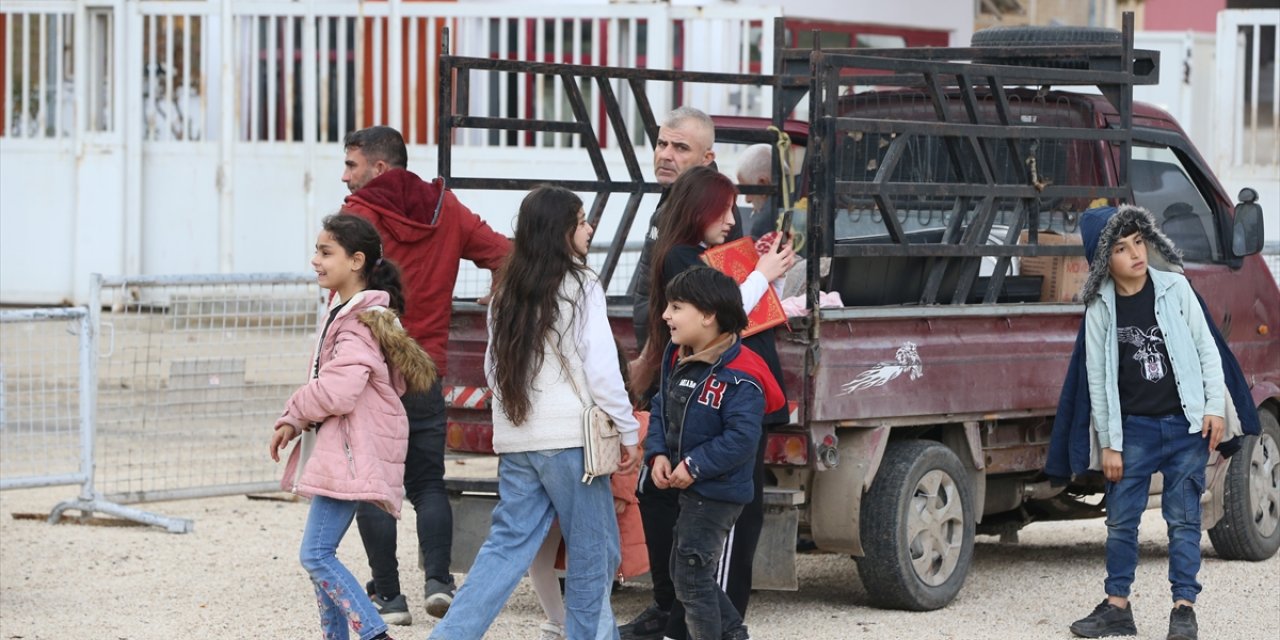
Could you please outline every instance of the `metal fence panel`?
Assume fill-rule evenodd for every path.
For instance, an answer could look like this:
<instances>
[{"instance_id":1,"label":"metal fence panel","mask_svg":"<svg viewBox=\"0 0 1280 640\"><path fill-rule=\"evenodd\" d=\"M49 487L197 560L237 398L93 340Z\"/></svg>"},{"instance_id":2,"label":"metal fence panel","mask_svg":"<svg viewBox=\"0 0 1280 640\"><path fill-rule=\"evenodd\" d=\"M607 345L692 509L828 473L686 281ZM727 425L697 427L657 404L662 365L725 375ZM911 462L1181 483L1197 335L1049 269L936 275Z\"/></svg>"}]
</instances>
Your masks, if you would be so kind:
<instances>
[{"instance_id":1,"label":"metal fence panel","mask_svg":"<svg viewBox=\"0 0 1280 640\"><path fill-rule=\"evenodd\" d=\"M87 481L89 464L85 451L88 422L81 401L84 382L81 364L82 355L87 353L87 310L83 308L0 310L0 489L9 489L78 484Z\"/></svg>"},{"instance_id":2,"label":"metal fence panel","mask_svg":"<svg viewBox=\"0 0 1280 640\"><path fill-rule=\"evenodd\" d=\"M102 310L98 370L96 491L108 499L131 502L234 494L276 488L281 469L266 456L264 445L287 397L306 380L323 299L312 274L250 274L103 279L99 304Z\"/></svg>"}]
</instances>

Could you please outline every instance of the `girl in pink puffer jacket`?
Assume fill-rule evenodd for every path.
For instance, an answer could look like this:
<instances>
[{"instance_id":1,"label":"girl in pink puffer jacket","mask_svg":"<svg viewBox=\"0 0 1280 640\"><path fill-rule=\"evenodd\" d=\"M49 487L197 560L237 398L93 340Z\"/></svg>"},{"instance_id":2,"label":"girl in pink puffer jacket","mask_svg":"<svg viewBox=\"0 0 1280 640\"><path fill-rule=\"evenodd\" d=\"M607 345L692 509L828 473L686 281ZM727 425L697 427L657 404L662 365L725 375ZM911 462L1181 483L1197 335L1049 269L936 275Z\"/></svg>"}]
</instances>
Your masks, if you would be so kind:
<instances>
[{"instance_id":1,"label":"girl in pink puffer jacket","mask_svg":"<svg viewBox=\"0 0 1280 640\"><path fill-rule=\"evenodd\" d=\"M356 216L336 215L325 218L312 261L319 285L333 292L329 313L320 333L311 368L311 380L291 395L270 440L270 456L278 462L280 449L301 435L290 456L281 483L283 489L312 499L302 539L300 561L311 577L318 601L324 639L347 640L349 627L363 640L387 638L387 627L355 578L336 557L336 548L352 522L359 501L372 502L398 518L404 494L403 483L409 424L400 397L406 391L426 391L435 381L435 368L430 359L398 323L397 314L405 309L398 268L383 258L380 237L370 222Z\"/></svg>"}]
</instances>

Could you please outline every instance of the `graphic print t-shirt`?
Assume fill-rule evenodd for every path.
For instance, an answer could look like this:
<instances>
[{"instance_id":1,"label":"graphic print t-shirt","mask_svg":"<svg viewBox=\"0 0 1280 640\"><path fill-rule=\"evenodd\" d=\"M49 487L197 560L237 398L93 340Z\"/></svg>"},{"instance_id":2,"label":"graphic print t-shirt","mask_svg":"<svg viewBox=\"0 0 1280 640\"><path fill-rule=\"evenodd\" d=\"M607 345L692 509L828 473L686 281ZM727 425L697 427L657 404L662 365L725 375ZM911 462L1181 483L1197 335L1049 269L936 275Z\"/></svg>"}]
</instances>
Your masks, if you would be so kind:
<instances>
[{"instance_id":1,"label":"graphic print t-shirt","mask_svg":"<svg viewBox=\"0 0 1280 640\"><path fill-rule=\"evenodd\" d=\"M1118 384L1122 414L1150 416L1181 415L1182 408L1169 356L1161 331L1156 322L1154 307L1155 301L1153 282L1148 278L1142 290L1131 296L1116 295L1116 321L1119 352L1119 367Z\"/></svg>"}]
</instances>

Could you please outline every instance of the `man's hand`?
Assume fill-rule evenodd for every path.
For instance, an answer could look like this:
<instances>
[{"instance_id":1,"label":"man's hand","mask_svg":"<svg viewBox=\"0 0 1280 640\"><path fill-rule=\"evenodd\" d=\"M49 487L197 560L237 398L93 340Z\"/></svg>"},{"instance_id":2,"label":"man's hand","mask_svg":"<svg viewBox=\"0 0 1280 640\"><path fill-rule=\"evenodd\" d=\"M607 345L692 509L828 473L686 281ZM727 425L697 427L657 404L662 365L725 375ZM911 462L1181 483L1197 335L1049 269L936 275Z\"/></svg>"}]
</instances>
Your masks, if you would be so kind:
<instances>
[{"instance_id":1,"label":"man's hand","mask_svg":"<svg viewBox=\"0 0 1280 640\"><path fill-rule=\"evenodd\" d=\"M1209 438L1209 443L1208 447L1210 452L1215 451L1218 445L1222 440L1225 434L1225 423L1224 418L1219 416L1205 415L1203 421L1202 438Z\"/></svg>"},{"instance_id":2,"label":"man's hand","mask_svg":"<svg viewBox=\"0 0 1280 640\"><path fill-rule=\"evenodd\" d=\"M281 424L274 432L271 438L270 445L270 455L274 462L279 462L279 451L285 447L290 441L297 437L298 431L291 425Z\"/></svg>"},{"instance_id":3,"label":"man's hand","mask_svg":"<svg viewBox=\"0 0 1280 640\"><path fill-rule=\"evenodd\" d=\"M635 470L639 466L642 456L639 444L634 445L620 445L621 451L621 458L619 463L619 467L616 473L629 473Z\"/></svg>"},{"instance_id":4,"label":"man's hand","mask_svg":"<svg viewBox=\"0 0 1280 640\"><path fill-rule=\"evenodd\" d=\"M1123 476L1123 458L1121 452L1105 447L1102 451L1102 467L1105 478L1112 483L1120 481Z\"/></svg>"},{"instance_id":5,"label":"man's hand","mask_svg":"<svg viewBox=\"0 0 1280 640\"><path fill-rule=\"evenodd\" d=\"M686 489L694 483L694 480L683 460L672 473L670 480L670 487L678 489Z\"/></svg>"},{"instance_id":6,"label":"man's hand","mask_svg":"<svg viewBox=\"0 0 1280 640\"><path fill-rule=\"evenodd\" d=\"M659 455L654 458L651 471L654 484L659 489L666 489L671 488L670 482L671 470L670 460L664 455Z\"/></svg>"}]
</instances>

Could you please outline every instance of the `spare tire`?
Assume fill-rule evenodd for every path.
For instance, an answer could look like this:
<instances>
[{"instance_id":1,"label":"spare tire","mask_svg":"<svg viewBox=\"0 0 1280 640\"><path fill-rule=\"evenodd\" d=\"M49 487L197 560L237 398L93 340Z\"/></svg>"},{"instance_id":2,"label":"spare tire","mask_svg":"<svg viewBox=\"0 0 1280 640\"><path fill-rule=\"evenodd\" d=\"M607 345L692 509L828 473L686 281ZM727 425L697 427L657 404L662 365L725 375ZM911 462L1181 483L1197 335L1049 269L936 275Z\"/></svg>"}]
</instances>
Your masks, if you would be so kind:
<instances>
[{"instance_id":1,"label":"spare tire","mask_svg":"<svg viewBox=\"0 0 1280 640\"><path fill-rule=\"evenodd\" d=\"M1098 45L1119 44L1123 41L1120 30L1094 27L1036 26L999 26L976 31L971 38L971 46L978 47L1042 46ZM1016 57L982 57L973 59L975 63L1001 64L1076 69L1087 69L1090 62L1083 57L1022 58Z\"/></svg>"}]
</instances>

